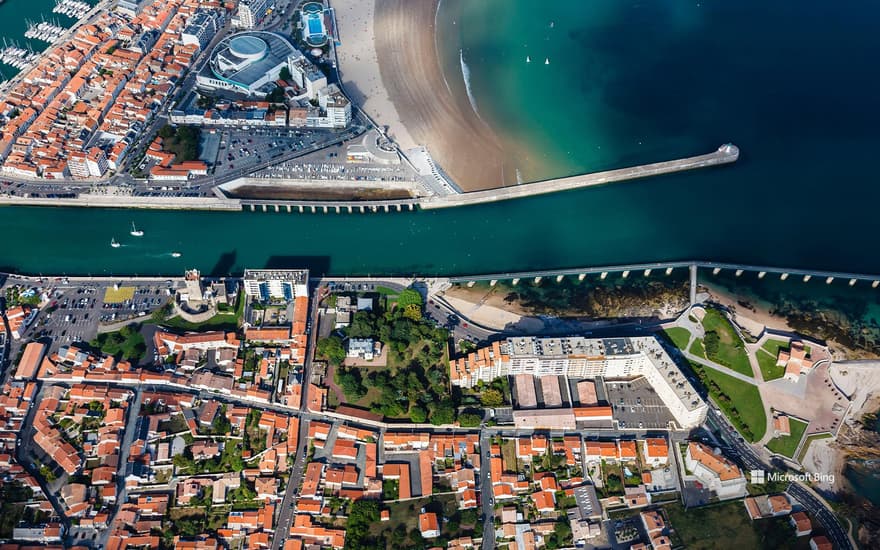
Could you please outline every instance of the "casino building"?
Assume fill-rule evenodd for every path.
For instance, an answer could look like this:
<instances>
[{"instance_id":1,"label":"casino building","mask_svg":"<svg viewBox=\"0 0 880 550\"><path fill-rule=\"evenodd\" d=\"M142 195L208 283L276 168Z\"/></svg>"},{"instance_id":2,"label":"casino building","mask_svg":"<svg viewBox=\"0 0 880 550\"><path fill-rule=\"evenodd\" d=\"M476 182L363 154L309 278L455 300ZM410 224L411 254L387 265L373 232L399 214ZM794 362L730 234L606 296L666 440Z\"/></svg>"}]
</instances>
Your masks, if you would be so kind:
<instances>
[{"instance_id":1,"label":"casino building","mask_svg":"<svg viewBox=\"0 0 880 550\"><path fill-rule=\"evenodd\" d=\"M218 44L212 53L210 59L197 76L197 86L203 90L227 90L251 96L263 96L271 90L283 66L294 71L294 65L303 55L285 38L277 34L260 31L246 31L229 36Z\"/></svg>"}]
</instances>

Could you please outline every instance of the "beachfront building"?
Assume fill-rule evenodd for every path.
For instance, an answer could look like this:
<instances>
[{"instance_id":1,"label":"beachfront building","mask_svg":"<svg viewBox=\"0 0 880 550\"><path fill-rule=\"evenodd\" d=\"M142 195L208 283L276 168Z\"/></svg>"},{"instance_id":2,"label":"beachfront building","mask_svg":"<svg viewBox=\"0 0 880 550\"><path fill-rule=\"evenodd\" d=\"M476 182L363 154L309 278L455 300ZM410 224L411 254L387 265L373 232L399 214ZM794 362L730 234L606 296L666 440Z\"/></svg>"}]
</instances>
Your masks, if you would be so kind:
<instances>
[{"instance_id":1,"label":"beachfront building","mask_svg":"<svg viewBox=\"0 0 880 550\"><path fill-rule=\"evenodd\" d=\"M809 352L803 341L791 341L788 350L780 349L778 353L776 366L785 368L784 379L797 382L802 374L807 374L813 368L814 364L813 360L809 357Z\"/></svg>"},{"instance_id":2,"label":"beachfront building","mask_svg":"<svg viewBox=\"0 0 880 550\"><path fill-rule=\"evenodd\" d=\"M247 296L265 301L272 299L292 300L296 298L308 296L308 270L258 270L248 269L244 271L243 286Z\"/></svg>"},{"instance_id":3,"label":"beachfront building","mask_svg":"<svg viewBox=\"0 0 880 550\"><path fill-rule=\"evenodd\" d=\"M350 102L341 91L336 84L332 84L318 90L317 97L319 105L324 112L324 116L319 116L318 121L319 127L338 128L345 128L350 124L352 115Z\"/></svg>"},{"instance_id":4,"label":"beachfront building","mask_svg":"<svg viewBox=\"0 0 880 550\"><path fill-rule=\"evenodd\" d=\"M685 456L685 465L688 471L707 488L716 494L720 500L739 498L747 494L745 477L740 469L731 461L719 453L715 453L711 448L696 442L689 442Z\"/></svg>"},{"instance_id":5,"label":"beachfront building","mask_svg":"<svg viewBox=\"0 0 880 550\"><path fill-rule=\"evenodd\" d=\"M450 378L453 385L469 388L481 381L488 382L503 376L526 374L538 377L551 375L581 378L632 379L643 376L657 393L676 421L683 428L695 427L702 423L707 412L707 406L677 367L655 337L611 338L588 338L573 336L555 338L513 337L501 342L495 342L489 347L479 349L461 358L450 361Z\"/></svg>"},{"instance_id":6,"label":"beachfront building","mask_svg":"<svg viewBox=\"0 0 880 550\"><path fill-rule=\"evenodd\" d=\"M328 34L327 30L328 24L327 18L330 12L319 2L310 2L303 5L300 11L300 24L302 31L302 38L310 47L320 47L326 44L328 40Z\"/></svg>"}]
</instances>

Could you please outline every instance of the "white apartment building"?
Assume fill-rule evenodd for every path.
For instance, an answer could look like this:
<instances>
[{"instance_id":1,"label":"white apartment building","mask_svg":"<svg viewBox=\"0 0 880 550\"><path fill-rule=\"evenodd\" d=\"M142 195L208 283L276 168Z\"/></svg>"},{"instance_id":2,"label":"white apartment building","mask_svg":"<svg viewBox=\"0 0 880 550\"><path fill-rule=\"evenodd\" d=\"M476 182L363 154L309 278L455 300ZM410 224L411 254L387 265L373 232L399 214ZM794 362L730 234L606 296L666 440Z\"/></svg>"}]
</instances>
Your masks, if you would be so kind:
<instances>
[{"instance_id":1,"label":"white apartment building","mask_svg":"<svg viewBox=\"0 0 880 550\"><path fill-rule=\"evenodd\" d=\"M464 387L473 387L479 380L489 382L501 376L528 374L535 376L558 375L581 378L629 379L642 376L648 381L681 427L686 428L698 426L705 418L708 408L693 387L654 337L614 338L597 339L574 336L557 338L513 337L498 345L475 352L466 357L450 362L450 377L452 384Z\"/></svg>"},{"instance_id":2,"label":"white apartment building","mask_svg":"<svg viewBox=\"0 0 880 550\"><path fill-rule=\"evenodd\" d=\"M253 270L249 269L244 272L243 285L246 295L264 300L268 300L272 298L292 300L298 297L308 297L308 270Z\"/></svg>"}]
</instances>

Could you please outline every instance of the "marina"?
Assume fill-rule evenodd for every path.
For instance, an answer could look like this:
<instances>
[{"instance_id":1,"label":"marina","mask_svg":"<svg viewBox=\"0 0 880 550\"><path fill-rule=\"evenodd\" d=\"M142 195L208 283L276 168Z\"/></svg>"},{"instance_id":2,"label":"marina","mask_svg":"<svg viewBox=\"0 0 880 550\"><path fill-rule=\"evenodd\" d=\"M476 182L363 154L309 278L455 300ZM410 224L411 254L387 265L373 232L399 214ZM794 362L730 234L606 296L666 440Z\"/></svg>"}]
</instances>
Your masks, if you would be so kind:
<instances>
[{"instance_id":1,"label":"marina","mask_svg":"<svg viewBox=\"0 0 880 550\"><path fill-rule=\"evenodd\" d=\"M27 21L28 29L24 35L26 38L38 40L50 43L54 42L60 38L65 33L67 29L57 24L57 22L50 22L42 21L39 23L34 23Z\"/></svg>"},{"instance_id":2,"label":"marina","mask_svg":"<svg viewBox=\"0 0 880 550\"><path fill-rule=\"evenodd\" d=\"M76 19L82 18L92 7L89 3L73 0L56 0L55 5L52 10L53 13L63 14Z\"/></svg>"},{"instance_id":3,"label":"marina","mask_svg":"<svg viewBox=\"0 0 880 550\"><path fill-rule=\"evenodd\" d=\"M4 38L3 41L3 46L0 50L0 62L20 70L38 58L40 54L28 48L22 48L15 41L9 42Z\"/></svg>"}]
</instances>

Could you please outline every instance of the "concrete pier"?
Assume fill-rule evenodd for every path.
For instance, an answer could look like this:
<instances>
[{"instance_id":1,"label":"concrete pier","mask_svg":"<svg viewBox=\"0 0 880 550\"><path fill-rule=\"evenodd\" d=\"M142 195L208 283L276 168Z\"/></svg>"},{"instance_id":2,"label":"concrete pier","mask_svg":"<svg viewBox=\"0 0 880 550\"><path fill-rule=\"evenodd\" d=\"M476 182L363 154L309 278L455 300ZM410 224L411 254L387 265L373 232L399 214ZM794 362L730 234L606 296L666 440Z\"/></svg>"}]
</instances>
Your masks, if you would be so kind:
<instances>
[{"instance_id":1,"label":"concrete pier","mask_svg":"<svg viewBox=\"0 0 880 550\"><path fill-rule=\"evenodd\" d=\"M518 284L520 280L519 278L516 278L512 279L512 285L514 286L518 285Z\"/></svg>"},{"instance_id":2,"label":"concrete pier","mask_svg":"<svg viewBox=\"0 0 880 550\"><path fill-rule=\"evenodd\" d=\"M854 286L858 280L853 278L854 279L850 279L848 284L850 285L848 286Z\"/></svg>"},{"instance_id":3,"label":"concrete pier","mask_svg":"<svg viewBox=\"0 0 880 550\"><path fill-rule=\"evenodd\" d=\"M628 270L626 270L622 272L622 277L624 278L628 278L630 271Z\"/></svg>"},{"instance_id":4,"label":"concrete pier","mask_svg":"<svg viewBox=\"0 0 880 550\"><path fill-rule=\"evenodd\" d=\"M691 264L689 267L689 299L692 306L696 304L697 282L698 272L698 268L697 264Z\"/></svg>"},{"instance_id":5,"label":"concrete pier","mask_svg":"<svg viewBox=\"0 0 880 550\"><path fill-rule=\"evenodd\" d=\"M759 279L763 279L766 275L766 272L764 271L762 271L758 273L758 277Z\"/></svg>"},{"instance_id":6,"label":"concrete pier","mask_svg":"<svg viewBox=\"0 0 880 550\"><path fill-rule=\"evenodd\" d=\"M556 282L559 283L561 283L564 278L564 276L562 275L558 275L556 278Z\"/></svg>"},{"instance_id":7,"label":"concrete pier","mask_svg":"<svg viewBox=\"0 0 880 550\"><path fill-rule=\"evenodd\" d=\"M830 276L826 278L826 284L831 284L833 281L834 279L835 278Z\"/></svg>"},{"instance_id":8,"label":"concrete pier","mask_svg":"<svg viewBox=\"0 0 880 550\"><path fill-rule=\"evenodd\" d=\"M809 282L810 278L811 280L811 275L805 275L803 278L803 282Z\"/></svg>"},{"instance_id":9,"label":"concrete pier","mask_svg":"<svg viewBox=\"0 0 880 550\"><path fill-rule=\"evenodd\" d=\"M537 284L539 284L541 282L542 278L541 276L536 276L534 279L534 283Z\"/></svg>"},{"instance_id":10,"label":"concrete pier","mask_svg":"<svg viewBox=\"0 0 880 550\"><path fill-rule=\"evenodd\" d=\"M669 276L670 275L672 274L673 270L672 266L665 269L665 275Z\"/></svg>"},{"instance_id":11,"label":"concrete pier","mask_svg":"<svg viewBox=\"0 0 880 550\"><path fill-rule=\"evenodd\" d=\"M602 272L600 276L600 279L605 280L608 274L608 273L609 272Z\"/></svg>"},{"instance_id":12,"label":"concrete pier","mask_svg":"<svg viewBox=\"0 0 880 550\"><path fill-rule=\"evenodd\" d=\"M643 274L645 277L649 277L651 273L652 270L650 269L645 269L643 273Z\"/></svg>"},{"instance_id":13,"label":"concrete pier","mask_svg":"<svg viewBox=\"0 0 880 550\"><path fill-rule=\"evenodd\" d=\"M736 278L737 277L740 277L744 272L745 271L741 269L737 269L735 273Z\"/></svg>"},{"instance_id":14,"label":"concrete pier","mask_svg":"<svg viewBox=\"0 0 880 550\"><path fill-rule=\"evenodd\" d=\"M680 159L648 164L627 168L606 171L487 190L424 199L419 205L424 209L435 209L486 203L583 188L611 183L733 163L739 158L739 150L734 144L724 144L712 153Z\"/></svg>"},{"instance_id":15,"label":"concrete pier","mask_svg":"<svg viewBox=\"0 0 880 550\"><path fill-rule=\"evenodd\" d=\"M713 269L712 273L713 275L717 275L721 270L722 269L717 267Z\"/></svg>"},{"instance_id":16,"label":"concrete pier","mask_svg":"<svg viewBox=\"0 0 880 550\"><path fill-rule=\"evenodd\" d=\"M498 282L497 279L492 279L489 284L491 288L492 287L496 286L497 282Z\"/></svg>"},{"instance_id":17,"label":"concrete pier","mask_svg":"<svg viewBox=\"0 0 880 550\"><path fill-rule=\"evenodd\" d=\"M780 280L784 281L788 278L789 274L787 273L782 273L780 276Z\"/></svg>"},{"instance_id":18,"label":"concrete pier","mask_svg":"<svg viewBox=\"0 0 880 550\"><path fill-rule=\"evenodd\" d=\"M578 281L582 281L585 279L586 275L585 273L580 273L578 276Z\"/></svg>"},{"instance_id":19,"label":"concrete pier","mask_svg":"<svg viewBox=\"0 0 880 550\"><path fill-rule=\"evenodd\" d=\"M475 281L470 281L467 283L467 287L473 287L475 285Z\"/></svg>"},{"instance_id":20,"label":"concrete pier","mask_svg":"<svg viewBox=\"0 0 880 550\"><path fill-rule=\"evenodd\" d=\"M880 287L880 281L876 280L872 282L872 288L877 288L879 285Z\"/></svg>"}]
</instances>

